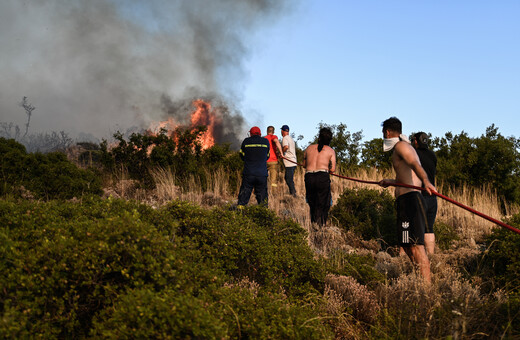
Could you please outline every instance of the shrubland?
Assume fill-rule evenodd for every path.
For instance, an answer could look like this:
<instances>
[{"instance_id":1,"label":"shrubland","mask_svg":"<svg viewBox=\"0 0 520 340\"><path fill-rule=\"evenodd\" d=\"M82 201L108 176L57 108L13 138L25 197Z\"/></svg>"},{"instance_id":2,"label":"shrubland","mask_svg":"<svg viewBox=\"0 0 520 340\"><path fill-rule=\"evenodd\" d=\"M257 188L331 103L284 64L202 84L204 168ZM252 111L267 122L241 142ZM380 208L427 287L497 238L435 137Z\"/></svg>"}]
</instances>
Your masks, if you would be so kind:
<instances>
[{"instance_id":1,"label":"shrubland","mask_svg":"<svg viewBox=\"0 0 520 340\"><path fill-rule=\"evenodd\" d=\"M287 338L389 339L428 338L432 339L515 338L520 336L519 254L520 236L440 200L436 229L437 251L430 258L434 283L426 285L406 258L399 256L395 246L393 200L390 190L332 178L333 204L329 223L321 229L310 223L304 196L303 171L296 170L295 181L299 197L288 196L283 182L269 194L269 209L251 204L241 211L235 208L241 165L238 154L225 145L204 150L196 146L197 129L176 140L165 135L149 136L134 134L128 141L121 135L115 145L102 144L72 161L59 154L31 154L13 140L0 139L2 188L0 204L0 264L3 275L0 279L0 335L4 338ZM464 177L439 179L438 191L516 227L520 227L520 216L513 185L492 185L509 172L487 167L496 174L492 182L464 184ZM335 144L350 161L340 162L339 171L353 177L375 181L394 176L388 168L370 166L386 162L373 143L365 143L358 165L348 152L356 152L359 134L350 134L344 126L336 126L345 138ZM446 169L464 165L448 158L465 138L450 138L447 152L438 154ZM515 141L489 129L481 142L499 146L497 153ZM83 185L72 185L70 192L57 184L70 178ZM476 151L475 162L493 162ZM474 167L459 169L469 177ZM37 170L25 173L28 164Z\"/></svg>"},{"instance_id":2,"label":"shrubland","mask_svg":"<svg viewBox=\"0 0 520 340\"><path fill-rule=\"evenodd\" d=\"M186 202L176 201L157 209L131 201L95 198L76 202L22 202L10 200L0 200L2 275L0 279L2 308L0 331L3 337L42 337L46 338L111 337L232 338L240 337L309 338L326 338L332 336L331 330L320 321L320 311L313 306L318 305L326 274L306 243L304 230L291 220L282 220L265 208L251 207L241 211L218 208L208 210Z\"/></svg>"},{"instance_id":3,"label":"shrubland","mask_svg":"<svg viewBox=\"0 0 520 340\"><path fill-rule=\"evenodd\" d=\"M67 159L66 155L60 152L42 153L27 153L25 147L12 139L7 139L0 137L0 152L1 156L0 167L0 195L11 195L20 196L27 195L37 199L69 199L86 195L100 195L102 184L99 172L94 168L84 169L80 168Z\"/></svg>"}]
</instances>

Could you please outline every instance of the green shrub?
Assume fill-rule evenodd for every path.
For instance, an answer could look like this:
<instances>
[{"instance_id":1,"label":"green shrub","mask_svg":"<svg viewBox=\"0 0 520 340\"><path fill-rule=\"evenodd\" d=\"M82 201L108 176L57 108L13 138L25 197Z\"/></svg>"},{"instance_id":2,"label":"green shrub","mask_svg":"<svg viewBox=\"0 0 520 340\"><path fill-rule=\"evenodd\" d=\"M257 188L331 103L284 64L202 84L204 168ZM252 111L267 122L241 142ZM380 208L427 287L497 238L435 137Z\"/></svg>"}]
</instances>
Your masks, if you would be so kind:
<instances>
[{"instance_id":1,"label":"green shrub","mask_svg":"<svg viewBox=\"0 0 520 340\"><path fill-rule=\"evenodd\" d=\"M348 253L340 250L333 252L329 258L323 260L328 273L339 275L350 276L356 279L361 284L374 287L379 283L384 282L385 278L383 274L379 273L375 268L376 261L374 257L370 255L361 255L354 253Z\"/></svg>"},{"instance_id":2,"label":"green shrub","mask_svg":"<svg viewBox=\"0 0 520 340\"><path fill-rule=\"evenodd\" d=\"M216 263L230 275L236 278L248 278L260 284L275 288L282 287L292 294L302 294L315 290L322 290L325 272L314 258L312 252L305 241L305 231L292 220L281 220L271 210L257 205L248 207L240 212L227 210L218 208L208 211L186 203L173 202L166 209L171 212L179 221L177 236L189 240L193 247L200 250L204 257L210 261Z\"/></svg>"},{"instance_id":3,"label":"green shrub","mask_svg":"<svg viewBox=\"0 0 520 340\"><path fill-rule=\"evenodd\" d=\"M79 203L55 201L41 202L0 200L0 272L0 338L82 338L88 336L114 338L126 337L217 338L243 337L300 338L327 338L330 334L320 317L316 294L323 289L324 271L307 245L304 230L292 221L281 220L267 209L255 206L239 212L221 209L207 210L182 202L174 202L167 207L156 209L134 202L110 199L105 200L90 198ZM258 224L269 220L269 225Z\"/></svg>"},{"instance_id":4,"label":"green shrub","mask_svg":"<svg viewBox=\"0 0 520 340\"><path fill-rule=\"evenodd\" d=\"M236 338L254 339L332 339L334 335L322 320L323 315L318 313L319 297L315 295L309 295L297 301L282 292L272 292L257 288L254 283L247 281L242 281L235 284L223 287L214 293L213 301L219 301L213 306L214 314L221 316L227 325L229 338Z\"/></svg>"},{"instance_id":5,"label":"green shrub","mask_svg":"<svg viewBox=\"0 0 520 340\"><path fill-rule=\"evenodd\" d=\"M459 240L460 238L454 226L446 224L442 222L436 221L434 225L435 242L440 249L445 250L449 250L453 242Z\"/></svg>"},{"instance_id":6,"label":"green shrub","mask_svg":"<svg viewBox=\"0 0 520 340\"><path fill-rule=\"evenodd\" d=\"M490 235L485 239L485 245L486 249L483 255L483 270L489 272L484 274L491 279L499 286L512 294L520 296L520 235L510 230L500 227L496 227ZM520 214L516 214L505 222L516 228L520 228Z\"/></svg>"},{"instance_id":7,"label":"green shrub","mask_svg":"<svg viewBox=\"0 0 520 340\"><path fill-rule=\"evenodd\" d=\"M102 194L101 185L101 177L95 169L81 169L69 161L63 153L57 152L45 154L38 153L28 154L23 146L13 140L0 139L0 179L2 183L0 190L1 195L11 194L17 196L21 195L19 190L22 186L30 192L36 199L70 199L74 197L78 198L87 195L98 195Z\"/></svg>"},{"instance_id":8,"label":"green shrub","mask_svg":"<svg viewBox=\"0 0 520 340\"><path fill-rule=\"evenodd\" d=\"M76 337L86 335L90 328L93 316L111 304L126 290L145 286L160 290L170 287L182 287L183 291L194 292L201 286L214 284L220 275L218 268L206 267L203 262L186 264L184 258L198 258L195 250L179 248L158 232L153 225L140 221L140 215L132 206L119 212L119 216L109 216L91 220L74 209L75 205L71 203L25 204L1 202L0 221L4 227L1 231L7 240L1 244L0 252L3 256L0 298L11 315L23 314L27 322L25 330L34 336L51 337ZM13 327L12 323L0 325L4 331ZM100 201L101 206L108 204Z\"/></svg>"},{"instance_id":9,"label":"green shrub","mask_svg":"<svg viewBox=\"0 0 520 340\"><path fill-rule=\"evenodd\" d=\"M205 150L201 147L200 136L206 131L206 126L200 126L194 129L178 129L170 136L164 128L156 135L149 135L134 133L127 139L119 132L113 135L118 144L109 150L108 141L103 141L100 145L102 163L106 171L113 172L125 168L132 179L140 181L147 189L155 186L151 170L158 167L173 170L176 175L176 185L184 188L192 176L201 186L203 191L207 189L206 170L213 171L218 168L223 168L230 176L230 186L235 188L238 180L238 174L243 167L243 163L239 157L238 152L231 152L229 144L215 145Z\"/></svg>"},{"instance_id":10,"label":"green shrub","mask_svg":"<svg viewBox=\"0 0 520 340\"><path fill-rule=\"evenodd\" d=\"M191 338L206 339L226 338L227 328L221 317L215 315L209 308L206 300L187 294L179 293L179 291L166 290L159 292L147 288L130 290L119 298L112 306L103 310L93 323L92 335L96 338L113 339L127 338L150 339L168 338L173 339L187 339Z\"/></svg>"},{"instance_id":11,"label":"green shrub","mask_svg":"<svg viewBox=\"0 0 520 340\"><path fill-rule=\"evenodd\" d=\"M350 230L360 235L365 239L378 239L383 241L383 244L390 245L395 245L397 242L397 238L395 226L396 222L394 206L394 198L386 191L378 192L380 191L369 189L345 189L338 200L336 205L331 209L331 216L337 220L339 225L346 230Z\"/></svg>"},{"instance_id":12,"label":"green shrub","mask_svg":"<svg viewBox=\"0 0 520 340\"><path fill-rule=\"evenodd\" d=\"M104 310L95 320L92 333L93 337L112 338L165 338L178 339L195 338L206 339L239 338L252 339L263 338L286 339L291 338L312 339L317 338L322 339L333 338L331 331L316 317L316 313L311 303L300 304L292 303L284 295L277 293L268 293L249 282L236 284L229 284L214 290L207 290L197 297L177 291L163 291L158 293L148 289L133 290L123 296L111 307Z\"/></svg>"}]
</instances>

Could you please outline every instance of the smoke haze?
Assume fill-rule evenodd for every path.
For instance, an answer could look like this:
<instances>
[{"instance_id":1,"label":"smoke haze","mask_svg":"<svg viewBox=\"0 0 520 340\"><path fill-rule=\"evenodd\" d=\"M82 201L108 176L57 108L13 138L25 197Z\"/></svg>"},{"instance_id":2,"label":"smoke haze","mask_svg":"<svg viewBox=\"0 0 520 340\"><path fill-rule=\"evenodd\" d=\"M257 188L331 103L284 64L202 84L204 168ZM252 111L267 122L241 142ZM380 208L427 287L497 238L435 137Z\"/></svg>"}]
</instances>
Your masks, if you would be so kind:
<instances>
[{"instance_id":1,"label":"smoke haze","mask_svg":"<svg viewBox=\"0 0 520 340\"><path fill-rule=\"evenodd\" d=\"M230 122L222 133L229 138L242 131L243 117L234 105L240 102L245 76L244 63L251 48L248 41L259 28L270 23L289 9L289 1L273 0L151 0L146 1L130 0L2 0L0 6L0 122L12 122L23 127L27 118L19 104L25 95L36 108L31 119L30 132L63 130L70 134L89 133L98 138L106 137L116 130L122 130L134 126L146 127L152 122L163 119L167 115L182 115L175 111L176 107L187 109L192 99L198 97L219 99L225 108L220 111Z\"/></svg>"}]
</instances>

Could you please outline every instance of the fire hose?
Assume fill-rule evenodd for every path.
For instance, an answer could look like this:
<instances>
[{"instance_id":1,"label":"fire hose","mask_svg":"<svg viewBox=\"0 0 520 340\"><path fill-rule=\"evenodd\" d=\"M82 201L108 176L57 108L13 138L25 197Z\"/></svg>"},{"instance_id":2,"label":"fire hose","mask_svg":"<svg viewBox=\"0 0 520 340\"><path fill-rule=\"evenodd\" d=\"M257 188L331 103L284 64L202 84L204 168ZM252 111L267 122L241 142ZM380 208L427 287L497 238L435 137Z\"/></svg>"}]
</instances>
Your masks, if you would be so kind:
<instances>
[{"instance_id":1,"label":"fire hose","mask_svg":"<svg viewBox=\"0 0 520 340\"><path fill-rule=\"evenodd\" d=\"M487 220L500 226L510 230L520 235L520 230L505 223L489 216L461 203L435 191L432 191L432 194L441 198L466 210ZM381 186L381 183L377 181L373 181L363 180L355 178L339 175L329 171L330 175L356 182L370 184L376 184ZM422 187L396 182L391 183L385 183L389 186L403 187L410 188L422 191L426 191L426 189ZM288 159L282 156L280 157L290 162L300 166L304 165Z\"/></svg>"}]
</instances>

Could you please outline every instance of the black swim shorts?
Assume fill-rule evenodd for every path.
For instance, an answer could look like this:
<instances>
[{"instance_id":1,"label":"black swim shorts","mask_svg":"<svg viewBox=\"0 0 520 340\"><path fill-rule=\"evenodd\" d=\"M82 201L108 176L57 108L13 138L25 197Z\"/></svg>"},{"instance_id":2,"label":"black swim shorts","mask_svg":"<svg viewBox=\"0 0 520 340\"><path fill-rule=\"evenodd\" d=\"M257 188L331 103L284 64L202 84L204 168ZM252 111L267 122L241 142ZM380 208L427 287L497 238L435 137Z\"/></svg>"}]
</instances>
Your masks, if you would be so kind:
<instances>
[{"instance_id":1,"label":"black swim shorts","mask_svg":"<svg viewBox=\"0 0 520 340\"><path fill-rule=\"evenodd\" d=\"M424 245L424 238L427 222L425 210L425 202L421 193L417 191L413 191L399 196L396 201L397 223L398 239L399 245L405 247L415 245Z\"/></svg>"}]
</instances>

